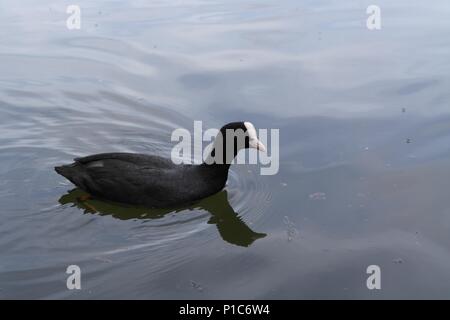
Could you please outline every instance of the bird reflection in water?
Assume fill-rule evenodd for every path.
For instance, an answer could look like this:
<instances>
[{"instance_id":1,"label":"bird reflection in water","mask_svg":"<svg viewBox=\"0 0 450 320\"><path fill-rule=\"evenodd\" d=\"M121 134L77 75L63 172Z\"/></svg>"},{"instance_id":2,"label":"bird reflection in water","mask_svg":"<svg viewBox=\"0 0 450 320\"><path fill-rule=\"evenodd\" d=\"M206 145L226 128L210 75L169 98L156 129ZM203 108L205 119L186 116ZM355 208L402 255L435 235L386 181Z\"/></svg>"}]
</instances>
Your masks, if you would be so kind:
<instances>
[{"instance_id":1,"label":"bird reflection in water","mask_svg":"<svg viewBox=\"0 0 450 320\"><path fill-rule=\"evenodd\" d=\"M59 204L72 204L88 213L104 215L110 215L115 218L123 220L134 219L156 219L173 212L178 212L186 210L203 210L208 212L212 215L207 224L215 224L223 240L229 243L240 246L247 247L251 245L255 240L265 237L265 233L256 233L247 226L233 209L228 201L227 191L223 190L214 195L201 200L192 205L188 206L169 209L153 209L129 206L90 198L87 193L78 188L75 188L59 198Z\"/></svg>"}]
</instances>

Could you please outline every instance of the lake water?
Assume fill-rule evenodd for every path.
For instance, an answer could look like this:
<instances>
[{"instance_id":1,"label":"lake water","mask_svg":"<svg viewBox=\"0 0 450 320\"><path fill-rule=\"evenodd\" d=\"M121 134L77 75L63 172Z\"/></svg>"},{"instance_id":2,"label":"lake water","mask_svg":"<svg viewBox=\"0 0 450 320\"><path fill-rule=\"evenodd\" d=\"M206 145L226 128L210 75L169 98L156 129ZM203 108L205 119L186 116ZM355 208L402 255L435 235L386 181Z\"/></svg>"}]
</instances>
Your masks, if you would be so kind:
<instances>
[{"instance_id":1,"label":"lake water","mask_svg":"<svg viewBox=\"0 0 450 320\"><path fill-rule=\"evenodd\" d=\"M0 4L0 240L0 298L186 298L190 299L405 298L450 298L450 290L450 94L450 3L446 1L376 1L381 10L381 30L366 29L367 8L373 1L237 1L233 0L143 1L75 1L81 8L81 30L67 30L66 3L59 1L3 0ZM260 175L260 165L233 165L226 190L191 207L175 211L137 209L97 201L78 202L81 191L53 171L53 166L71 162L74 157L103 152L116 151L170 155L172 130L180 127L193 131L193 120L202 120L205 128L217 128L230 121L249 120L258 128L280 129L280 169L276 175ZM82 290L66 289L66 267L78 264L82 274ZM375 264L381 269L381 290L368 290L366 268Z\"/></svg>"}]
</instances>

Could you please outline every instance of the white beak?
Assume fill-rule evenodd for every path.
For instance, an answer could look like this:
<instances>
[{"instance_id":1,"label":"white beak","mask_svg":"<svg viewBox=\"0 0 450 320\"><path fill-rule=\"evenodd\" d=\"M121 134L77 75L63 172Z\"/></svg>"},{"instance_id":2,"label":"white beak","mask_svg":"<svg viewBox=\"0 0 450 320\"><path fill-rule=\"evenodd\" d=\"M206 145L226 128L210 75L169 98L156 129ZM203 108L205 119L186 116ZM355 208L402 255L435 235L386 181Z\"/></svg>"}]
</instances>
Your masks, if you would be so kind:
<instances>
[{"instance_id":1,"label":"white beak","mask_svg":"<svg viewBox=\"0 0 450 320\"><path fill-rule=\"evenodd\" d=\"M247 129L248 134L249 138L249 144L250 148L253 148L259 150L263 152L266 152L266 148L262 142L257 138L257 135L256 130L253 124L249 122L244 122L244 124Z\"/></svg>"},{"instance_id":2,"label":"white beak","mask_svg":"<svg viewBox=\"0 0 450 320\"><path fill-rule=\"evenodd\" d=\"M253 139L249 141L249 146L252 148L259 150L263 152L266 152L266 148L262 142L257 139Z\"/></svg>"}]
</instances>

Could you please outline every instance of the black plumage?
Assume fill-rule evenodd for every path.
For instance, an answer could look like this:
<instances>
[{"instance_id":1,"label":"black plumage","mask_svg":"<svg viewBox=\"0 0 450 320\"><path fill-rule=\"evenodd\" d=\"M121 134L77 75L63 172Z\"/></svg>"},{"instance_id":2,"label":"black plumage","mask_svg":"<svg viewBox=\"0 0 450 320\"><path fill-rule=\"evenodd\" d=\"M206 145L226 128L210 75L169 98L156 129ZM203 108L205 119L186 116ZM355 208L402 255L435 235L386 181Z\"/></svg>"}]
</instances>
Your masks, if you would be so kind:
<instances>
[{"instance_id":1,"label":"black plumage","mask_svg":"<svg viewBox=\"0 0 450 320\"><path fill-rule=\"evenodd\" d=\"M225 161L213 163L208 162L197 165L185 164L175 164L171 160L154 155L126 153L103 153L80 158L75 158L72 164L55 167L56 172L65 177L78 187L97 198L124 203L160 208L176 206L196 201L216 193L223 189L227 180L229 167L229 161ZM241 129L245 135L245 141L243 146L239 147L235 140L230 143L234 143L232 158L236 156L240 149L258 145L261 149L265 147L257 140L254 126L247 122L236 122L228 124L221 128L223 140L221 144L217 144L217 137L211 153L215 154L220 146L225 149L227 144L225 131L229 129L234 130Z\"/></svg>"}]
</instances>

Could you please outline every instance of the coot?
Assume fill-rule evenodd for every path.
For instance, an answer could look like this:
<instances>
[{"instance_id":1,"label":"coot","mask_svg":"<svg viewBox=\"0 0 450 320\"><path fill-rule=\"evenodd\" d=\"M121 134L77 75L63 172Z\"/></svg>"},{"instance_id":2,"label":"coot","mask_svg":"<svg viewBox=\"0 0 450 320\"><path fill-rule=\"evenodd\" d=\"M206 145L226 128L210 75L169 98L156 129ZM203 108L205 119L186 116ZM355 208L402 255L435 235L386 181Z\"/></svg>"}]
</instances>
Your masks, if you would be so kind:
<instances>
[{"instance_id":1,"label":"coot","mask_svg":"<svg viewBox=\"0 0 450 320\"><path fill-rule=\"evenodd\" d=\"M265 152L265 147L258 139L255 127L249 122L234 122L226 125L221 128L214 142L211 152L205 161L200 164L176 164L169 159L154 155L127 153L102 153L74 159L72 164L55 167L56 172L69 180L74 184L94 197L111 201L157 208L167 208L197 201L220 191L224 188L227 178L230 164L240 150L244 148L254 148Z\"/></svg>"}]
</instances>

